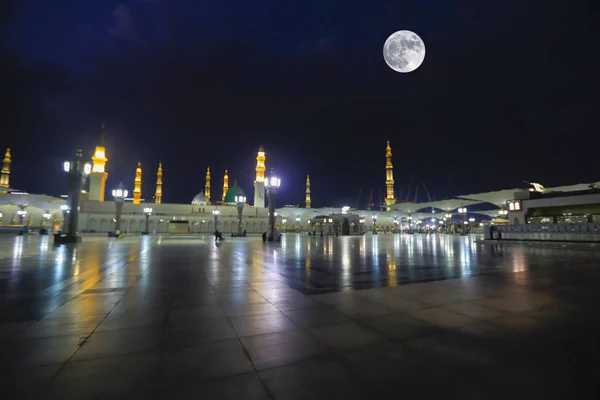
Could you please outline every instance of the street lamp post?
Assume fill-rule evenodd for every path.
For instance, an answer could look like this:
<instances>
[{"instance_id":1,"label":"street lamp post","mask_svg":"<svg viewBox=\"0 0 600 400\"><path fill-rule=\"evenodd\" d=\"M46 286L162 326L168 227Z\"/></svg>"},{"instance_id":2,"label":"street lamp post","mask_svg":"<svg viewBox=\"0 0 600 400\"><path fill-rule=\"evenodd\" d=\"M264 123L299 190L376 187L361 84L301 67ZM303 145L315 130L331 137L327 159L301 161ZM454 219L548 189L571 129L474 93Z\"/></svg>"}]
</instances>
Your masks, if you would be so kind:
<instances>
[{"instance_id":1,"label":"street lamp post","mask_svg":"<svg viewBox=\"0 0 600 400\"><path fill-rule=\"evenodd\" d=\"M66 204L62 204L60 207L61 210L63 214L63 220L61 232L66 233L68 228L68 217L70 213L70 209L68 205Z\"/></svg>"},{"instance_id":2,"label":"street lamp post","mask_svg":"<svg viewBox=\"0 0 600 400\"><path fill-rule=\"evenodd\" d=\"M377 216L373 215L372 217L373 225L373 234L377 234L377 225L376 227L377 220Z\"/></svg>"},{"instance_id":3,"label":"street lamp post","mask_svg":"<svg viewBox=\"0 0 600 400\"><path fill-rule=\"evenodd\" d=\"M81 241L81 237L77 237L77 231L79 212L79 205L82 186L91 171L91 163L83 163L82 149L78 149L74 160L63 161L63 169L68 175L68 194L67 213L69 213L67 234L58 234L54 236L55 244L66 243L75 243Z\"/></svg>"},{"instance_id":4,"label":"street lamp post","mask_svg":"<svg viewBox=\"0 0 600 400\"><path fill-rule=\"evenodd\" d=\"M27 211L23 210L19 210L15 213L19 216L19 225L23 226L24 224L24 219L27 214Z\"/></svg>"},{"instance_id":5,"label":"street lamp post","mask_svg":"<svg viewBox=\"0 0 600 400\"><path fill-rule=\"evenodd\" d=\"M471 232L474 227L475 223L475 218L471 217L470 219L469 217L469 225Z\"/></svg>"},{"instance_id":6,"label":"street lamp post","mask_svg":"<svg viewBox=\"0 0 600 400\"><path fill-rule=\"evenodd\" d=\"M270 175L265 181L266 190L269 203L269 216L270 232L268 240L271 241L275 240L275 207L276 197L279 188L281 184L281 180L274 174L274 168L271 168Z\"/></svg>"},{"instance_id":7,"label":"street lamp post","mask_svg":"<svg viewBox=\"0 0 600 400\"><path fill-rule=\"evenodd\" d=\"M446 213L445 217L446 219L446 233L448 234L450 233L452 218L452 214L450 213Z\"/></svg>"},{"instance_id":8,"label":"street lamp post","mask_svg":"<svg viewBox=\"0 0 600 400\"><path fill-rule=\"evenodd\" d=\"M153 211L151 207L145 207L143 210L143 211L145 215L145 230L142 234L148 235L149 233L149 218Z\"/></svg>"},{"instance_id":9,"label":"street lamp post","mask_svg":"<svg viewBox=\"0 0 600 400\"><path fill-rule=\"evenodd\" d=\"M42 219L43 217L42 223L42 227L45 229L52 216L53 215L47 212L43 214L42 215Z\"/></svg>"},{"instance_id":10,"label":"street lamp post","mask_svg":"<svg viewBox=\"0 0 600 400\"><path fill-rule=\"evenodd\" d=\"M219 217L220 211L221 210L215 209L212 212L214 220L214 224L215 234L217 230L218 215Z\"/></svg>"},{"instance_id":11,"label":"street lamp post","mask_svg":"<svg viewBox=\"0 0 600 400\"><path fill-rule=\"evenodd\" d=\"M465 207L460 207L458 210L459 214L461 214L462 218L462 226L461 230L463 235L467 234L466 233L466 220L467 208Z\"/></svg>"},{"instance_id":12,"label":"street lamp post","mask_svg":"<svg viewBox=\"0 0 600 400\"><path fill-rule=\"evenodd\" d=\"M124 188L122 181L117 188L112 190L112 194L115 200L116 210L115 230L114 235L118 237L121 233L121 218L124 201L128 194L128 190Z\"/></svg>"},{"instance_id":13,"label":"street lamp post","mask_svg":"<svg viewBox=\"0 0 600 400\"><path fill-rule=\"evenodd\" d=\"M235 198L235 202L237 203L238 219L238 236L242 236L242 225L243 209L246 201L246 197L243 195L236 195Z\"/></svg>"}]
</instances>

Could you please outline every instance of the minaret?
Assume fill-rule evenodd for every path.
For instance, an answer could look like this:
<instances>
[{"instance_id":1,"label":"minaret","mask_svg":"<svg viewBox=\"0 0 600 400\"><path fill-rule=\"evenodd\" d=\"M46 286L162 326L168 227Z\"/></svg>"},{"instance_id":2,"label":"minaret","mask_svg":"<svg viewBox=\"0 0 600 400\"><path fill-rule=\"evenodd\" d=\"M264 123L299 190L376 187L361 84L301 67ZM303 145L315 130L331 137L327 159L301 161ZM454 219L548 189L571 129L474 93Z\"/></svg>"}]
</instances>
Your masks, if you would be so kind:
<instances>
[{"instance_id":1,"label":"minaret","mask_svg":"<svg viewBox=\"0 0 600 400\"><path fill-rule=\"evenodd\" d=\"M138 164L136 170L135 178L134 182L133 199L133 204L140 204L141 196L142 192L141 188L142 184L142 173L141 162L138 162Z\"/></svg>"},{"instance_id":2,"label":"minaret","mask_svg":"<svg viewBox=\"0 0 600 400\"><path fill-rule=\"evenodd\" d=\"M162 162L159 162L159 164L157 174L156 188L155 195L155 203L157 204L161 204L162 200L162 178L163 174L162 169Z\"/></svg>"},{"instance_id":3,"label":"minaret","mask_svg":"<svg viewBox=\"0 0 600 400\"><path fill-rule=\"evenodd\" d=\"M105 170L105 168L107 161L104 143L104 123L102 123L100 133L99 143L96 147L92 161L93 162L92 171L90 175L89 200L93 200L103 202L105 195L105 185L108 174Z\"/></svg>"},{"instance_id":4,"label":"minaret","mask_svg":"<svg viewBox=\"0 0 600 400\"><path fill-rule=\"evenodd\" d=\"M309 175L307 175L306 180L306 199L305 197L306 204L306 208L311 208L311 197L310 184L310 180Z\"/></svg>"},{"instance_id":5,"label":"minaret","mask_svg":"<svg viewBox=\"0 0 600 400\"><path fill-rule=\"evenodd\" d=\"M11 157L10 148L7 148L4 158L3 162L3 166L1 171L0 182L0 187L4 187L9 188L10 175L10 171Z\"/></svg>"},{"instance_id":6,"label":"minaret","mask_svg":"<svg viewBox=\"0 0 600 400\"><path fill-rule=\"evenodd\" d=\"M228 170L226 169L225 171L223 188L222 201L226 200L225 199L228 188Z\"/></svg>"},{"instance_id":7,"label":"minaret","mask_svg":"<svg viewBox=\"0 0 600 400\"><path fill-rule=\"evenodd\" d=\"M385 202L387 206L392 205L396 203L395 195L394 190L393 167L392 162L392 152L389 141L388 139L386 150L386 195ZM386 207L387 211L391 211L390 207Z\"/></svg>"},{"instance_id":8,"label":"minaret","mask_svg":"<svg viewBox=\"0 0 600 400\"><path fill-rule=\"evenodd\" d=\"M256 159L257 162L255 170L256 172L256 177L254 183L255 190L254 197L254 207L258 207L265 208L265 191L264 176L266 169L265 164L266 158L266 154L262 145L261 145L258 151Z\"/></svg>"},{"instance_id":9,"label":"minaret","mask_svg":"<svg viewBox=\"0 0 600 400\"><path fill-rule=\"evenodd\" d=\"M211 187L210 182L211 178L210 171L210 167L208 167L207 170L205 180L206 178L205 185L205 195L207 203L207 204L211 204L210 201L211 194L210 193L210 189Z\"/></svg>"}]
</instances>

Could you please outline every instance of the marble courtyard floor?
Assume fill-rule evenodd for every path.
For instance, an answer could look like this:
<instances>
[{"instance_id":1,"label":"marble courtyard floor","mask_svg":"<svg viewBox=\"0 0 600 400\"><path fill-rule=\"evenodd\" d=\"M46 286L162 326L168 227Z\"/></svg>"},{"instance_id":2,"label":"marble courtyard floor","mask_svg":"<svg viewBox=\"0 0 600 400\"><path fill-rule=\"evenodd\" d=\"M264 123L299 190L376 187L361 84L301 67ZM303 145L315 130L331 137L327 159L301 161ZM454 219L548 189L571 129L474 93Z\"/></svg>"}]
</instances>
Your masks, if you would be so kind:
<instances>
[{"instance_id":1,"label":"marble courtyard floor","mask_svg":"<svg viewBox=\"0 0 600 400\"><path fill-rule=\"evenodd\" d=\"M259 237L229 238L216 246L211 237L130 237L120 240L88 235L77 247L53 247L51 237L0 237L0 339L2 399L79 399L270 399L459 398L504 399L558 398L563 399L598 398L599 361L600 251L521 245L477 245L472 237L387 235L329 238L287 234L279 244L263 244Z\"/></svg>"}]
</instances>

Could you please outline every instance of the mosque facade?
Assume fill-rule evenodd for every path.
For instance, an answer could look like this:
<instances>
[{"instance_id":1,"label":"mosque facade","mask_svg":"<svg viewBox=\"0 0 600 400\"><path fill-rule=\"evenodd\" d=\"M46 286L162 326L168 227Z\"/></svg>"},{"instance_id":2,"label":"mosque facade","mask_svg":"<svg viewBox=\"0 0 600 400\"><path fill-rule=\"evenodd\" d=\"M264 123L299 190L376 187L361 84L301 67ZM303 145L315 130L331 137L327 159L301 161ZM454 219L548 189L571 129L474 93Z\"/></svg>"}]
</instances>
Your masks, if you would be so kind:
<instances>
[{"instance_id":1,"label":"mosque facade","mask_svg":"<svg viewBox=\"0 0 600 400\"><path fill-rule=\"evenodd\" d=\"M204 189L194 196L188 204L163 203L163 176L162 163L157 164L155 191L151 201L145 201L142 191L143 165L138 161L130 198L126 200L122 208L121 230L126 233L140 233L146 231L146 214L143 209L152 208L148 223L148 230L152 233L168 233L170 221L187 221L189 233L212 234L216 229L226 234L238 232L238 207L235 196L246 195L243 189L235 183L230 187L228 170L225 170L220 198L215 193L210 166L206 172ZM305 207L281 207L276 210L276 228L288 232L335 233L358 234L374 229L379 218L379 227L394 229L394 217L377 211L364 211L361 219L357 214L348 213L346 209L333 207L311 208L310 176L306 176ZM0 189L5 188L0 196L0 224L60 230L67 214L61 207L65 207L66 199L17 191L10 188L10 174L11 154L9 148L4 158ZM104 142L104 124L101 125L99 141L91 158L91 171L89 175L89 188L81 194L78 231L93 233L113 232L115 228L116 204L106 189L109 161ZM253 199L247 198L242 210L242 229L249 233L261 233L268 230L268 211L266 199L265 177L267 153L261 144L256 155L255 179L253 183L254 194ZM218 217L213 214L218 209Z\"/></svg>"},{"instance_id":2,"label":"mosque facade","mask_svg":"<svg viewBox=\"0 0 600 400\"><path fill-rule=\"evenodd\" d=\"M391 232L423 227L441 230L442 226L468 224L476 215L478 221L490 219L499 223L520 223L526 216L509 217L517 212L508 208L511 200L529 198L532 189L512 189L494 192L458 196L450 199L423 203L397 201L394 186L392 150L388 140L385 153L385 181L386 189L385 204L379 205L384 210L360 210L347 207L312 207L310 176L305 176L305 206L284 206L276 209L276 228L283 232L309 232L313 234L361 234L371 231ZM142 191L143 165L138 162L135 172L135 178L131 185L132 198L126 200L123 206L121 220L121 230L125 233L140 233L146 231L146 209L152 209L148 222L148 231L152 233L169 233L169 223L187 224L189 233L212 234L216 229L225 234L238 233L238 206L235 196L246 196L242 188L235 183L230 187L228 170L224 172L222 189L212 184L212 171L207 167L204 189L194 196L188 204L163 203L163 175L162 162L157 165L155 190L151 201L144 200ZM14 227L46 228L50 230L59 230L64 224L66 199L23 192L11 188L10 181L12 158L11 149L7 149L3 161L0 178L0 224L1 228ZM116 203L107 199L106 187L108 158L104 142L104 125L102 125L98 144L91 159L92 163L89 178L89 189L81 194L78 232L101 233L114 232L116 222ZM268 230L268 210L266 202L265 180L267 154L261 144L257 152L256 161L253 199L247 198L242 208L242 229L249 233L261 233ZM544 192L559 192L580 191L587 188L587 183L549 189ZM471 211L470 207L476 204L488 204L494 209Z\"/></svg>"}]
</instances>

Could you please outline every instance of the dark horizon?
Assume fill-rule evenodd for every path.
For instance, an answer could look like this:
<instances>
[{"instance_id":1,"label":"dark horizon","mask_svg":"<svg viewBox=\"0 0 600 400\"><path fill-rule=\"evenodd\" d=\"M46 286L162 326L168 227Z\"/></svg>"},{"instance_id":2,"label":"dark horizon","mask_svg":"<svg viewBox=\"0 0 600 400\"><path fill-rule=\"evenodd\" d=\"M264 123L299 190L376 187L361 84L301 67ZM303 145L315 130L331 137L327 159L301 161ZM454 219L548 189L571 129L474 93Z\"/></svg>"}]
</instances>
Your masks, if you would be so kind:
<instances>
[{"instance_id":1,"label":"dark horizon","mask_svg":"<svg viewBox=\"0 0 600 400\"><path fill-rule=\"evenodd\" d=\"M122 180L131 190L138 160L144 165L143 197L153 197L158 161L163 161L163 203L188 203L204 186L206 167L211 166L213 195L220 196L224 169L229 169L230 186L236 179L252 202L255 158L261 143L267 152L267 168L275 167L283 180L279 204L304 204L304 181L307 173L311 176L313 206L354 205L362 187L361 208L373 187L375 200L385 185L385 140L392 144L396 197L405 197L408 182L425 183L432 198L441 199L462 194L526 187L523 181L535 181L549 187L597 181L598 117L597 78L600 62L590 51L595 48L597 4L582 0L556 5L541 0L504 2L500 7L471 0L408 2L401 1L339 2L266 2L260 5L243 2L190 4L181 0L92 1L79 3L60 0L50 3L42 1L5 2L1 17L3 78L3 131L0 152L10 146L13 155L11 186L31 193L62 194L67 189L60 164L80 147L89 158L98 140L100 122L106 121L107 193ZM388 68L382 57L382 45L391 33L405 28L414 31L424 40L427 52L423 66L410 74L399 74ZM428 199L420 188L419 201Z\"/></svg>"}]
</instances>

